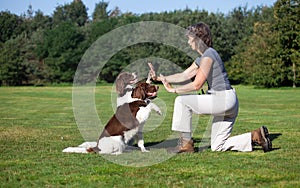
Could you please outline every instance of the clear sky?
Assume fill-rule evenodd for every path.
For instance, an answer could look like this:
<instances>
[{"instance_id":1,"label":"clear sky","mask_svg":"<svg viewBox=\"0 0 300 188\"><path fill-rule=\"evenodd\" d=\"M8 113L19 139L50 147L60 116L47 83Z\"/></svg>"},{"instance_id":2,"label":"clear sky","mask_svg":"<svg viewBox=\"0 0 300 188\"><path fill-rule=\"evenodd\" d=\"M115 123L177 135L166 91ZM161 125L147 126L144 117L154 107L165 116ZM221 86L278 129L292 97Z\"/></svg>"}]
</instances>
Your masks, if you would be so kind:
<instances>
[{"instance_id":1,"label":"clear sky","mask_svg":"<svg viewBox=\"0 0 300 188\"><path fill-rule=\"evenodd\" d=\"M215 0L104 0L105 2L109 2L108 10L115 9L113 8L118 7L123 12L132 12L138 14L153 12L162 12L167 11L182 10L187 7L193 10L197 9L202 10L202 9L206 10L210 12L218 12L227 13L235 8L239 6L243 6L247 5L248 8L257 7L255 6L263 5L272 6L277 0ZM47 15L51 15L54 11L57 6L72 2L72 0L0 0L0 11L8 10L12 13L19 15L26 12L30 3L34 11L40 10ZM82 0L88 9L88 14L90 17L94 10L95 4L103 0Z\"/></svg>"}]
</instances>

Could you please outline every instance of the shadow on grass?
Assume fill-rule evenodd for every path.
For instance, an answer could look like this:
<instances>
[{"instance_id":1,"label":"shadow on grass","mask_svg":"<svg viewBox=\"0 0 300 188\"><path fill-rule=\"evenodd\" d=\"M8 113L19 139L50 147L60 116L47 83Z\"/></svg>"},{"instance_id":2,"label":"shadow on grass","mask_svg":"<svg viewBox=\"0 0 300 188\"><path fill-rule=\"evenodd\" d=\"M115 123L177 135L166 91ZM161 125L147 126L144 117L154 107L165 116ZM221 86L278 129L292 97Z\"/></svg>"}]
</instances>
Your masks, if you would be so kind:
<instances>
[{"instance_id":1,"label":"shadow on grass","mask_svg":"<svg viewBox=\"0 0 300 188\"><path fill-rule=\"evenodd\" d=\"M278 137L282 135L281 133L272 133L274 134L269 134L269 137L271 141L272 141L278 138Z\"/></svg>"},{"instance_id":2,"label":"shadow on grass","mask_svg":"<svg viewBox=\"0 0 300 188\"><path fill-rule=\"evenodd\" d=\"M178 139L168 139L170 140L166 140L158 142L153 142L145 143L145 147L155 148L158 149L162 149L171 147L175 147L177 145L178 141Z\"/></svg>"},{"instance_id":3,"label":"shadow on grass","mask_svg":"<svg viewBox=\"0 0 300 188\"><path fill-rule=\"evenodd\" d=\"M273 134L269 134L269 137L272 142L274 142L272 141L276 139L283 134L280 133L271 133ZM272 149L273 150L269 151L269 152L281 149L280 147L275 147L275 149L273 144ZM258 150L262 150L261 147L254 147L253 150L254 151ZM258 146L257 144L256 146Z\"/></svg>"},{"instance_id":4,"label":"shadow on grass","mask_svg":"<svg viewBox=\"0 0 300 188\"><path fill-rule=\"evenodd\" d=\"M271 133L273 134L269 134L269 137L272 142L274 141L272 140L274 140L281 136L283 134L279 133ZM273 151L281 149L282 148L278 147L274 148L274 144L273 147L271 151Z\"/></svg>"},{"instance_id":5,"label":"shadow on grass","mask_svg":"<svg viewBox=\"0 0 300 188\"><path fill-rule=\"evenodd\" d=\"M166 149L171 147L175 147L177 145L178 141L178 139L169 139L171 140L166 140L159 142L153 142L145 143L145 147L151 148L162 149ZM207 140L203 141L202 139L198 138L193 138L193 139L195 146L195 152L201 152L205 150L210 149L210 145ZM273 133L268 135L271 141L275 140L276 139L282 135L281 133ZM273 146L272 151L278 150L281 148L274 148ZM253 148L253 150L261 150L261 148Z\"/></svg>"},{"instance_id":6,"label":"shadow on grass","mask_svg":"<svg viewBox=\"0 0 300 188\"><path fill-rule=\"evenodd\" d=\"M166 140L159 142L153 142L145 143L145 147L149 148L149 149L153 148L158 149L165 149L173 147L176 147L178 143L178 139L168 139L170 140ZM210 145L206 143L208 142L203 142L203 140L199 138L193 138L194 143L195 147L195 152L200 152L206 150L210 148ZM135 146L137 146L136 144Z\"/></svg>"}]
</instances>

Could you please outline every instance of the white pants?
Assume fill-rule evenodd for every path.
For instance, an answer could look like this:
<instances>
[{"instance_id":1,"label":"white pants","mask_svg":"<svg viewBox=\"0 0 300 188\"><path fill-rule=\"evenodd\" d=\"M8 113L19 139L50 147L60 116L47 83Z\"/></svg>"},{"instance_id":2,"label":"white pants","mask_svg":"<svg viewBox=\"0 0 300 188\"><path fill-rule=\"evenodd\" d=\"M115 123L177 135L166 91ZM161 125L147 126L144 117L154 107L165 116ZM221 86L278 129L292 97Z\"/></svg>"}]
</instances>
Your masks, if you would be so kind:
<instances>
[{"instance_id":1,"label":"white pants","mask_svg":"<svg viewBox=\"0 0 300 188\"><path fill-rule=\"evenodd\" d=\"M229 90L214 92L212 94L198 95L186 95L178 96L175 100L173 117L172 126L172 130L182 132L192 132L192 114L204 114L213 116L211 131L211 149L214 151L224 151L228 150L247 151L252 151L251 137L251 133L246 133L241 135L235 136L229 138L235 121L238 113L238 100L234 89Z\"/></svg>"}]
</instances>

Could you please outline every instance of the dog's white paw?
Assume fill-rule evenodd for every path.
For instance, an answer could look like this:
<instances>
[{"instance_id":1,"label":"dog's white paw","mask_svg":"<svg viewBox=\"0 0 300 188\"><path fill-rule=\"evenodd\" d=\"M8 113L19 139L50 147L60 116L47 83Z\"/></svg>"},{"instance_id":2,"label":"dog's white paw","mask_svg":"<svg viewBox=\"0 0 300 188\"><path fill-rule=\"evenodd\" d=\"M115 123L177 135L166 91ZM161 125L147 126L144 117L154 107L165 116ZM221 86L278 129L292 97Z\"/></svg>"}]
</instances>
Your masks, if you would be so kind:
<instances>
[{"instance_id":1,"label":"dog's white paw","mask_svg":"<svg viewBox=\"0 0 300 188\"><path fill-rule=\"evenodd\" d=\"M156 111L158 115L162 116L163 115L161 111L159 110L157 111Z\"/></svg>"},{"instance_id":2,"label":"dog's white paw","mask_svg":"<svg viewBox=\"0 0 300 188\"><path fill-rule=\"evenodd\" d=\"M150 151L144 148L141 148L141 151L144 152L150 152Z\"/></svg>"}]
</instances>

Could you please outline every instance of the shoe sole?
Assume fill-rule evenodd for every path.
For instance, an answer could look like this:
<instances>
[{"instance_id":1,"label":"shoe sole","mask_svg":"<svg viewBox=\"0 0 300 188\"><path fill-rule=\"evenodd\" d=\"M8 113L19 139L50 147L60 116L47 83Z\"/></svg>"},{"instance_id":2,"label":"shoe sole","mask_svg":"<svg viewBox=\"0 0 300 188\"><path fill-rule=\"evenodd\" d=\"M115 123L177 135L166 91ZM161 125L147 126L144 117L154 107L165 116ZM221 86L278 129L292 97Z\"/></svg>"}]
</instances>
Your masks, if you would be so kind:
<instances>
[{"instance_id":1,"label":"shoe sole","mask_svg":"<svg viewBox=\"0 0 300 188\"><path fill-rule=\"evenodd\" d=\"M167 152L169 153L173 153L175 154L178 153L176 154L183 153L193 153L196 151L194 150L181 150L177 148L167 148Z\"/></svg>"},{"instance_id":2,"label":"shoe sole","mask_svg":"<svg viewBox=\"0 0 300 188\"><path fill-rule=\"evenodd\" d=\"M271 151L272 149L272 143L269 137L269 132L267 128L268 127L263 126L260 128L261 134L262 132L262 136L263 138L265 143L264 143L262 147L265 153L266 152Z\"/></svg>"}]
</instances>

